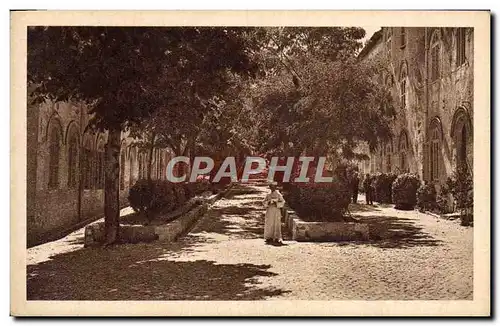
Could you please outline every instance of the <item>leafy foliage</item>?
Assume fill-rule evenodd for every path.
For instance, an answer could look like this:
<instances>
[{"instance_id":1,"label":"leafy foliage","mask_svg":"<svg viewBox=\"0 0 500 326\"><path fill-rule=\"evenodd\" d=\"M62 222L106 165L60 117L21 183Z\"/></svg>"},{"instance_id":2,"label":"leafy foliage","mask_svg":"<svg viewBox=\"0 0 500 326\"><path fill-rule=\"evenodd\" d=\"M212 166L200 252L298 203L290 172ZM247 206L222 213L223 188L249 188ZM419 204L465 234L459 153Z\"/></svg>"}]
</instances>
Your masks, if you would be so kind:
<instances>
[{"instance_id":1,"label":"leafy foliage","mask_svg":"<svg viewBox=\"0 0 500 326\"><path fill-rule=\"evenodd\" d=\"M356 158L354 149L359 141L367 141L372 149L376 146L378 140L387 139L391 133L389 126L390 118L387 108L393 102L389 92L371 77L378 71L373 63L362 63L352 59L344 61L322 61L317 58L309 56L302 58L297 58L301 83L298 89L285 71L258 82L254 89L253 102L256 108L256 115L262 118L257 123L257 127L260 132L257 141L258 147L261 151L287 155L299 155L303 153L314 155L325 155L329 153L341 153L344 158Z\"/></svg>"},{"instance_id":2,"label":"leafy foliage","mask_svg":"<svg viewBox=\"0 0 500 326\"><path fill-rule=\"evenodd\" d=\"M331 222L346 221L351 221L350 217L346 215L351 199L351 193L348 174L349 165L344 164L338 166L333 173L333 182L325 183L288 183L284 184L285 198L289 206L295 210L304 221L327 221Z\"/></svg>"},{"instance_id":3,"label":"leafy foliage","mask_svg":"<svg viewBox=\"0 0 500 326\"><path fill-rule=\"evenodd\" d=\"M420 181L417 176L411 173L406 173L398 176L393 183L392 188L392 199L395 205L395 209L414 209L417 202L417 191L420 186Z\"/></svg>"},{"instance_id":4,"label":"leafy foliage","mask_svg":"<svg viewBox=\"0 0 500 326\"><path fill-rule=\"evenodd\" d=\"M286 201L299 215L304 221L344 221L348 206L351 200L350 191L348 185L340 182L333 182L325 185L313 184L296 184L289 186L286 195Z\"/></svg>"},{"instance_id":5,"label":"leafy foliage","mask_svg":"<svg viewBox=\"0 0 500 326\"><path fill-rule=\"evenodd\" d=\"M233 71L254 74L257 68L246 53L246 45L238 30L206 27L66 27L33 27L28 30L28 82L37 85L35 92L39 99L66 100L70 99L87 102L92 105L92 110L95 114L95 124L103 129L116 129L142 122L159 108L168 107L171 112L180 107L184 110L190 105L211 96L214 88L223 86L226 82L225 74L228 69ZM192 110L182 113L191 113L196 117L196 106Z\"/></svg>"},{"instance_id":6,"label":"leafy foliage","mask_svg":"<svg viewBox=\"0 0 500 326\"><path fill-rule=\"evenodd\" d=\"M145 214L148 220L152 220L158 212L166 213L170 212L182 206L188 200L210 189L210 185L207 180L201 179L194 183L173 183L161 180L148 180L140 179L130 189L128 199L131 206L135 211Z\"/></svg>"},{"instance_id":7,"label":"leafy foliage","mask_svg":"<svg viewBox=\"0 0 500 326\"><path fill-rule=\"evenodd\" d=\"M397 177L395 174L391 173L385 174L387 173L380 173L373 176L374 180L374 200L380 203L392 203L392 186Z\"/></svg>"},{"instance_id":8,"label":"leafy foliage","mask_svg":"<svg viewBox=\"0 0 500 326\"><path fill-rule=\"evenodd\" d=\"M453 210L453 198L451 194L451 189L453 188L454 180L450 177L448 177L445 183L446 184L441 185L439 193L437 196L436 201L437 207L440 213L446 214L447 213L451 213Z\"/></svg>"},{"instance_id":9,"label":"leafy foliage","mask_svg":"<svg viewBox=\"0 0 500 326\"><path fill-rule=\"evenodd\" d=\"M106 159L105 201L104 206L107 244L115 243L119 231L118 182L114 172L119 170L120 132L127 128L139 130L135 134L145 131L151 139L148 144L150 153L160 140L173 148L178 154L193 146L193 138L185 135L193 135L203 119L205 111L215 94L224 93L231 73L254 77L258 67L253 61L251 40L241 36L246 32L244 28L194 27L119 27L35 26L28 28L28 83L34 103L46 101L73 101L87 103L93 116L90 126L109 131Z\"/></svg>"},{"instance_id":10,"label":"leafy foliage","mask_svg":"<svg viewBox=\"0 0 500 326\"><path fill-rule=\"evenodd\" d=\"M454 199L456 206L460 213L461 220L461 224L465 226L472 224L473 214L473 207L474 203L473 192L473 180L472 175L466 166L460 166L454 173L452 178L449 178L448 185L448 190L452 195Z\"/></svg>"},{"instance_id":11,"label":"leafy foliage","mask_svg":"<svg viewBox=\"0 0 500 326\"><path fill-rule=\"evenodd\" d=\"M436 189L433 183L423 183L420 187L417 192L417 206L421 212L435 210L437 207L437 194Z\"/></svg>"}]
</instances>

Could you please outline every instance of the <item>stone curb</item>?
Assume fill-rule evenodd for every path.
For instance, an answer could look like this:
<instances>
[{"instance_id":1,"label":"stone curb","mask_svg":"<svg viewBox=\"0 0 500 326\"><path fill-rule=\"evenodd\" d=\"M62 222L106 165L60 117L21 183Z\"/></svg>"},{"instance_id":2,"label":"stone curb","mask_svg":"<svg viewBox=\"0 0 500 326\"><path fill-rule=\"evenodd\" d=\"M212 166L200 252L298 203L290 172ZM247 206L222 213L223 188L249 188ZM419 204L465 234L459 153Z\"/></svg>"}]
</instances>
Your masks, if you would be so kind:
<instances>
[{"instance_id":1,"label":"stone curb","mask_svg":"<svg viewBox=\"0 0 500 326\"><path fill-rule=\"evenodd\" d=\"M173 212L161 217L162 220L171 221L166 224L154 226L132 225L120 224L120 241L126 243L150 242L156 240L171 242L176 240L181 236L189 232L196 223L208 210L211 205L224 196L230 191L233 185L231 184L224 191L203 200L201 204L197 205L201 198L193 198L180 208ZM105 239L104 222L94 224L85 227L84 247L89 247L103 244Z\"/></svg>"},{"instance_id":2,"label":"stone curb","mask_svg":"<svg viewBox=\"0 0 500 326\"><path fill-rule=\"evenodd\" d=\"M349 241L362 240L366 241L370 240L370 234L369 225L364 223L346 222L307 222L300 219L293 210L287 208L285 211L285 227L289 230L292 235L292 240L297 241Z\"/></svg>"}]
</instances>

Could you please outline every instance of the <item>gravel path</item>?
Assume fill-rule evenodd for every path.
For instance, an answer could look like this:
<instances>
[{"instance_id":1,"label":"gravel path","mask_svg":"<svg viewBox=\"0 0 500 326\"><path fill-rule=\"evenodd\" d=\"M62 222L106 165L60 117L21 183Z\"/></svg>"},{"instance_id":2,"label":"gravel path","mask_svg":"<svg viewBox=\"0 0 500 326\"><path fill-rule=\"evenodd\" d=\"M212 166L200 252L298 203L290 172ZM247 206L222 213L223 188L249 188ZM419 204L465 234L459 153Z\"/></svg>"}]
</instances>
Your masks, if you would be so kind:
<instances>
[{"instance_id":1,"label":"gravel path","mask_svg":"<svg viewBox=\"0 0 500 326\"><path fill-rule=\"evenodd\" d=\"M219 200L190 233L178 242L170 244L158 242L147 244L123 245L108 249L75 247L64 253L64 238L57 249L52 243L28 249L28 299L57 300L294 300L445 300L463 299L472 300L473 228L461 227L457 221L448 221L414 211L398 211L390 207L355 205L352 209L356 215L384 231L385 236L367 243L299 243L285 239L286 246L280 247L265 245L263 239L263 210L260 203L267 189L259 186L237 186L226 199ZM58 253L48 260L48 255Z\"/></svg>"}]
</instances>

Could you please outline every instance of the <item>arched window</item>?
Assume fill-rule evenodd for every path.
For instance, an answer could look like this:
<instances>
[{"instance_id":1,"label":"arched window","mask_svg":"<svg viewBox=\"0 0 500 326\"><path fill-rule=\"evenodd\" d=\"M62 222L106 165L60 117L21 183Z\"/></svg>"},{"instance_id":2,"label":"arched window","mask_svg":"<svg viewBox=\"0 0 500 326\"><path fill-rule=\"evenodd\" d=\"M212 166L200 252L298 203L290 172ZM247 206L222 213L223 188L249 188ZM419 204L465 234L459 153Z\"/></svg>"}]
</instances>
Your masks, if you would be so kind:
<instances>
[{"instance_id":1,"label":"arched window","mask_svg":"<svg viewBox=\"0 0 500 326\"><path fill-rule=\"evenodd\" d=\"M466 43L466 35L465 28L457 28L456 33L456 67L460 66L465 63L466 59L466 51L465 47Z\"/></svg>"},{"instance_id":2,"label":"arched window","mask_svg":"<svg viewBox=\"0 0 500 326\"><path fill-rule=\"evenodd\" d=\"M83 164L82 171L83 181L82 179L84 189L91 189L93 186L94 164L93 141L93 135L88 132L84 134L83 139L82 165Z\"/></svg>"},{"instance_id":3,"label":"arched window","mask_svg":"<svg viewBox=\"0 0 500 326\"><path fill-rule=\"evenodd\" d=\"M407 69L405 64L403 63L401 67L400 80L400 100L402 108L405 109L407 104Z\"/></svg>"},{"instance_id":4,"label":"arched window","mask_svg":"<svg viewBox=\"0 0 500 326\"><path fill-rule=\"evenodd\" d=\"M144 177L144 157L143 153L139 153L138 158L138 165L139 175L139 179L143 179Z\"/></svg>"},{"instance_id":5,"label":"arched window","mask_svg":"<svg viewBox=\"0 0 500 326\"><path fill-rule=\"evenodd\" d=\"M386 145L385 153L386 165L386 172L388 173L392 172L392 140L390 140Z\"/></svg>"},{"instance_id":6,"label":"arched window","mask_svg":"<svg viewBox=\"0 0 500 326\"><path fill-rule=\"evenodd\" d=\"M161 153L160 149L157 149L156 152L156 179L161 179Z\"/></svg>"},{"instance_id":7,"label":"arched window","mask_svg":"<svg viewBox=\"0 0 500 326\"><path fill-rule=\"evenodd\" d=\"M78 134L76 130L72 128L68 137L68 188L72 189L77 188L79 175L78 176L79 166L79 147Z\"/></svg>"},{"instance_id":8,"label":"arched window","mask_svg":"<svg viewBox=\"0 0 500 326\"><path fill-rule=\"evenodd\" d=\"M399 154L399 164L401 172L407 172L409 171L408 164L408 159L407 155L408 147L408 139L406 131L402 131L399 140L399 144L398 148Z\"/></svg>"},{"instance_id":9,"label":"arched window","mask_svg":"<svg viewBox=\"0 0 500 326\"><path fill-rule=\"evenodd\" d=\"M441 57L440 50L441 52L440 39L439 32L435 31L432 36L431 38L430 53L430 66L431 64L430 77L431 81L435 81L439 79L440 77L440 63Z\"/></svg>"},{"instance_id":10,"label":"arched window","mask_svg":"<svg viewBox=\"0 0 500 326\"><path fill-rule=\"evenodd\" d=\"M134 184L136 180L137 155L137 151L136 147L132 146L130 147L129 158L129 185L131 188Z\"/></svg>"},{"instance_id":11,"label":"arched window","mask_svg":"<svg viewBox=\"0 0 500 326\"><path fill-rule=\"evenodd\" d=\"M126 162L125 151L123 148L120 157L120 189L123 190L125 189L125 166Z\"/></svg>"},{"instance_id":12,"label":"arched window","mask_svg":"<svg viewBox=\"0 0 500 326\"><path fill-rule=\"evenodd\" d=\"M53 120L49 129L49 178L48 185L49 189L55 189L59 188L59 168L60 162L61 136L61 129L58 121Z\"/></svg>"},{"instance_id":13,"label":"arched window","mask_svg":"<svg viewBox=\"0 0 500 326\"><path fill-rule=\"evenodd\" d=\"M148 159L148 155L145 153L143 153L142 158L142 164L143 170L142 175L145 180L148 176L148 163L149 163Z\"/></svg>"},{"instance_id":14,"label":"arched window","mask_svg":"<svg viewBox=\"0 0 500 326\"><path fill-rule=\"evenodd\" d=\"M431 125L430 142L430 173L431 181L439 180L440 173L441 143L442 130L440 121L436 119Z\"/></svg>"},{"instance_id":15,"label":"arched window","mask_svg":"<svg viewBox=\"0 0 500 326\"><path fill-rule=\"evenodd\" d=\"M156 179L157 165L157 149L153 149L151 162L151 166L149 167L147 167L151 169L150 173L152 178L152 179ZM148 163L149 165L149 162Z\"/></svg>"},{"instance_id":16,"label":"arched window","mask_svg":"<svg viewBox=\"0 0 500 326\"><path fill-rule=\"evenodd\" d=\"M467 147L468 133L465 125L461 128L460 133L460 146L458 150L458 165L461 166L467 166Z\"/></svg>"},{"instance_id":17,"label":"arched window","mask_svg":"<svg viewBox=\"0 0 500 326\"><path fill-rule=\"evenodd\" d=\"M456 156L456 168L465 167L472 171L473 142L472 127L472 123L469 116L468 112L463 108L459 108L455 113L453 117L451 130Z\"/></svg>"},{"instance_id":18,"label":"arched window","mask_svg":"<svg viewBox=\"0 0 500 326\"><path fill-rule=\"evenodd\" d=\"M104 183L105 177L104 173L105 169L104 170L105 164L105 144L103 136L100 136L97 143L96 150L96 166L95 183L98 189L103 189L104 187Z\"/></svg>"}]
</instances>

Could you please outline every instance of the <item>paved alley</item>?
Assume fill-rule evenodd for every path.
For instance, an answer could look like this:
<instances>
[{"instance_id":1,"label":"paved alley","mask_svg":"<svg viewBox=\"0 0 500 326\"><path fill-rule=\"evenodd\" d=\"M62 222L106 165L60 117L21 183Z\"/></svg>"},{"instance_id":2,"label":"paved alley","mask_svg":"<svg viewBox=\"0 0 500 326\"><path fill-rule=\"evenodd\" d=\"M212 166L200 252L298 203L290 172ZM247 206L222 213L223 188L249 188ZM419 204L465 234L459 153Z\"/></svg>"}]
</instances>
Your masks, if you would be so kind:
<instances>
[{"instance_id":1,"label":"paved alley","mask_svg":"<svg viewBox=\"0 0 500 326\"><path fill-rule=\"evenodd\" d=\"M70 238L28 249L28 300L298 300L441 300L473 299L473 228L461 227L457 221L448 221L414 211L396 211L391 205L371 207L362 204L353 206L351 210L356 216L385 230L385 237L362 243L301 243L285 238L285 246L279 247L264 244L262 237L264 217L261 202L267 190L263 185L236 185L226 198L219 200L187 236L175 243L155 243L122 245L111 248L83 248L83 232L75 233Z\"/></svg>"}]
</instances>

